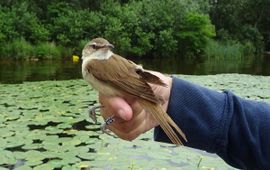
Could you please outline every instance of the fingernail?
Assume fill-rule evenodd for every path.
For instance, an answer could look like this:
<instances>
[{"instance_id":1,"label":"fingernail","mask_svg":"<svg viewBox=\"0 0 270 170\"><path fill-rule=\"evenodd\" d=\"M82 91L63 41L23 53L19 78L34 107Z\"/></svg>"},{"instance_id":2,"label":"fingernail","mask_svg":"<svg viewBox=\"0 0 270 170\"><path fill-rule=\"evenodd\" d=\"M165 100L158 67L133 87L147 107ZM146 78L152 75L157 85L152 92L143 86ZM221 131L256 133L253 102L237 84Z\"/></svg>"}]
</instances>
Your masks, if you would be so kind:
<instances>
[{"instance_id":1,"label":"fingernail","mask_svg":"<svg viewBox=\"0 0 270 170\"><path fill-rule=\"evenodd\" d=\"M118 114L122 119L126 120L126 115L124 111L125 110L120 109L119 111L118 109Z\"/></svg>"}]
</instances>

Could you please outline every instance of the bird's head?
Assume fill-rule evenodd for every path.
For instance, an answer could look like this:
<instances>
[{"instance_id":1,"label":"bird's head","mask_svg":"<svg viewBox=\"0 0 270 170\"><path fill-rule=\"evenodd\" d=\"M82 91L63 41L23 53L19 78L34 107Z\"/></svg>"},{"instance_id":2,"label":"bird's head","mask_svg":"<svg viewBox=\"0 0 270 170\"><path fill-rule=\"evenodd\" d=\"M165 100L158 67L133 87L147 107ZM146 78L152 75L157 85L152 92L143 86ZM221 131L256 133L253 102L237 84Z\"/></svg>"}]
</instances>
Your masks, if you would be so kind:
<instances>
[{"instance_id":1,"label":"bird's head","mask_svg":"<svg viewBox=\"0 0 270 170\"><path fill-rule=\"evenodd\" d=\"M87 58L96 59L101 59L99 60L106 59L107 59L113 54L111 50L115 47L111 44L106 39L102 38L96 38L94 39L93 39L85 45L83 50L82 51L82 58L83 60Z\"/></svg>"}]
</instances>

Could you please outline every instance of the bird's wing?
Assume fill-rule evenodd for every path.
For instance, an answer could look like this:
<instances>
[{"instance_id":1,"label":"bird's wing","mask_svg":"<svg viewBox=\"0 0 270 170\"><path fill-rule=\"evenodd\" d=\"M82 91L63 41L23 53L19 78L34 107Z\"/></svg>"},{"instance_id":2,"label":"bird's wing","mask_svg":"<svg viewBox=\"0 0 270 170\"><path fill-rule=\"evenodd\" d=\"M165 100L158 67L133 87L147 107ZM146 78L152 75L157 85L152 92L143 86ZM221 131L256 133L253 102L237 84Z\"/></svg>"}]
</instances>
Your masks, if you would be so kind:
<instances>
[{"instance_id":1,"label":"bird's wing","mask_svg":"<svg viewBox=\"0 0 270 170\"><path fill-rule=\"evenodd\" d=\"M140 75L140 77L148 83L154 84L162 86L167 87L167 84L166 84L157 76L153 74L148 71L144 70L141 65L138 65L133 62L134 61L128 60L127 61L132 65L134 66L132 67L136 66L135 69L136 73Z\"/></svg>"},{"instance_id":2,"label":"bird's wing","mask_svg":"<svg viewBox=\"0 0 270 170\"><path fill-rule=\"evenodd\" d=\"M159 103L160 102L158 98L159 97L156 97L151 88L143 76L142 76L136 72L138 67L136 64L117 55L113 54L109 59L105 60L92 60L86 65L86 69L97 79L112 86L129 94L139 97L141 97L147 100L155 103ZM150 73L146 75L150 76L149 75ZM162 82L161 79L160 82Z\"/></svg>"}]
</instances>

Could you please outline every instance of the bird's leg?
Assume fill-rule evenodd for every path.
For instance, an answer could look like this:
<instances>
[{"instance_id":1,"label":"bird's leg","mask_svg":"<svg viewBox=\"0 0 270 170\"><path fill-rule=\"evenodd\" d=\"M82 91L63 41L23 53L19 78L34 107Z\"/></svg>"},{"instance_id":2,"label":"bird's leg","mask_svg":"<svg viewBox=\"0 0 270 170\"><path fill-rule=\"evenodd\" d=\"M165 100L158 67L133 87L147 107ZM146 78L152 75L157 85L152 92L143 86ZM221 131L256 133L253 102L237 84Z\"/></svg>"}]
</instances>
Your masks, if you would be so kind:
<instances>
[{"instance_id":1,"label":"bird's leg","mask_svg":"<svg viewBox=\"0 0 270 170\"><path fill-rule=\"evenodd\" d=\"M107 127L105 126L107 126L114 122L115 120L114 116L115 116L114 114L112 115L106 119L105 119L103 124L100 127L100 128L102 132L112 136L115 137L114 135L110 134L110 133L107 129L106 131ZM90 107L89 106L88 114L89 112L89 117L93 120L96 125L97 123L97 121L96 110L105 107L101 105L98 106Z\"/></svg>"},{"instance_id":2,"label":"bird's leg","mask_svg":"<svg viewBox=\"0 0 270 170\"><path fill-rule=\"evenodd\" d=\"M113 115L109 117L106 119L105 118L105 122L101 125L101 131L104 133L111 135L106 129L107 129L106 125L107 126L114 122L115 120L114 115L115 117L114 113Z\"/></svg>"},{"instance_id":3,"label":"bird's leg","mask_svg":"<svg viewBox=\"0 0 270 170\"><path fill-rule=\"evenodd\" d=\"M90 108L90 106L88 111L89 117L95 122L93 123L97 124L97 121L96 110L101 108L104 106L100 105L99 106L95 106Z\"/></svg>"}]
</instances>

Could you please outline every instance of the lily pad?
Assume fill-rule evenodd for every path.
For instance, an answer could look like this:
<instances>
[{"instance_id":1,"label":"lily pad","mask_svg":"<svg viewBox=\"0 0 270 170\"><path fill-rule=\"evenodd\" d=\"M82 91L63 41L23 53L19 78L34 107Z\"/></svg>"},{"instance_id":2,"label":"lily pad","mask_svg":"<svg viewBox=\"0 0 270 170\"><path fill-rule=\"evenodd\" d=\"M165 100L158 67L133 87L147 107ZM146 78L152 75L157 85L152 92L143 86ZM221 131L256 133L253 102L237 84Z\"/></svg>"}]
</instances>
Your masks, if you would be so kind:
<instances>
[{"instance_id":1,"label":"lily pad","mask_svg":"<svg viewBox=\"0 0 270 170\"><path fill-rule=\"evenodd\" d=\"M17 167L16 170L32 170L32 168L31 167L27 165L22 165L24 166Z\"/></svg>"},{"instance_id":2,"label":"lily pad","mask_svg":"<svg viewBox=\"0 0 270 170\"><path fill-rule=\"evenodd\" d=\"M101 133L99 126L93 124L88 116L88 107L97 105L97 93L90 88L83 80L69 80L67 81L58 81L26 82L22 84L10 85L6 84L4 85L0 84L1 91L0 96L0 168L4 169L16 165L17 160L25 160L24 164L16 168L25 170L32 169L68 169L68 170L84 168L95 169L194 169L233 169L217 156L212 154L185 147L178 147L168 144L153 142L153 132L148 132L132 142L127 142L117 138ZM238 95L247 98L262 101L270 101L270 77L264 76L256 76L232 74L222 74L224 75L202 76L193 76L179 75L183 78L219 91L229 89ZM99 115L98 122L104 121Z\"/></svg>"}]
</instances>

